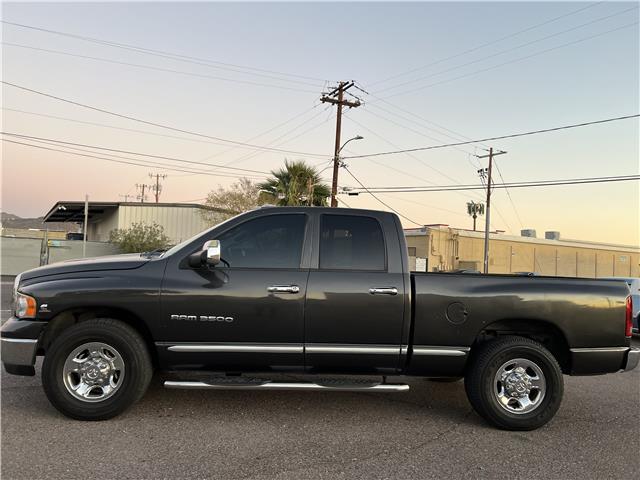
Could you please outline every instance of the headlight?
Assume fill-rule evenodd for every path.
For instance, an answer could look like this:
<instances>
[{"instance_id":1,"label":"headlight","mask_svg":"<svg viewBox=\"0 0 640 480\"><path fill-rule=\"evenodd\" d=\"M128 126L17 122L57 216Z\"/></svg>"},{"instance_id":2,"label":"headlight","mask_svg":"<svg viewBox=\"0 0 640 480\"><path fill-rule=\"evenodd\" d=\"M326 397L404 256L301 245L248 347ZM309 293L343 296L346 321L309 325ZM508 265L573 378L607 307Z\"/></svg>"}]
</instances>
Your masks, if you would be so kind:
<instances>
[{"instance_id":1,"label":"headlight","mask_svg":"<svg viewBox=\"0 0 640 480\"><path fill-rule=\"evenodd\" d=\"M35 318L36 314L36 300L32 297L18 292L16 293L15 310L15 314L17 318Z\"/></svg>"}]
</instances>

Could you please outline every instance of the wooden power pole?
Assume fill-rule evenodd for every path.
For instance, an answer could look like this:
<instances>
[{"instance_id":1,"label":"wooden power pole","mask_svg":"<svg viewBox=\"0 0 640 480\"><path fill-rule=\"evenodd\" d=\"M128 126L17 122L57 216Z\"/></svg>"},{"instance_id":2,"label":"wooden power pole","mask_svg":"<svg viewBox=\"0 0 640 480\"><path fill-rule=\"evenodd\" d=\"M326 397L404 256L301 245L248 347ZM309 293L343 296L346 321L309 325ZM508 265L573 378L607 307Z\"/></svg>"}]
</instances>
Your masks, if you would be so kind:
<instances>
[{"instance_id":1,"label":"wooden power pole","mask_svg":"<svg viewBox=\"0 0 640 480\"><path fill-rule=\"evenodd\" d=\"M499 151L494 153L493 148L491 147L488 155L478 156L476 158L488 158L488 168L479 170L478 172L483 179L486 174L487 186L485 213L485 224L484 247L483 274L487 274L489 265L489 242L490 220L490 206L492 182L492 175L493 157L499 155L508 153L505 151Z\"/></svg>"},{"instance_id":2,"label":"wooden power pole","mask_svg":"<svg viewBox=\"0 0 640 480\"><path fill-rule=\"evenodd\" d=\"M324 103L337 104L336 127L335 142L333 164L333 172L331 194L331 207L337 207L338 205L336 196L338 184L338 172L340 165L339 157L341 146L341 131L342 107L346 106L350 108L358 108L361 104L359 99L352 101L344 99L344 93L356 84L352 81L348 82L341 82L330 92L322 95L320 100Z\"/></svg>"},{"instance_id":3,"label":"wooden power pole","mask_svg":"<svg viewBox=\"0 0 640 480\"><path fill-rule=\"evenodd\" d=\"M154 192L155 198L155 203L159 203L159 198L161 190L162 192L162 187L160 183L160 178L165 179L166 175L162 174L154 173L156 174L150 173L149 172L149 177L153 180L154 177L155 179L155 185L150 186Z\"/></svg>"}]
</instances>

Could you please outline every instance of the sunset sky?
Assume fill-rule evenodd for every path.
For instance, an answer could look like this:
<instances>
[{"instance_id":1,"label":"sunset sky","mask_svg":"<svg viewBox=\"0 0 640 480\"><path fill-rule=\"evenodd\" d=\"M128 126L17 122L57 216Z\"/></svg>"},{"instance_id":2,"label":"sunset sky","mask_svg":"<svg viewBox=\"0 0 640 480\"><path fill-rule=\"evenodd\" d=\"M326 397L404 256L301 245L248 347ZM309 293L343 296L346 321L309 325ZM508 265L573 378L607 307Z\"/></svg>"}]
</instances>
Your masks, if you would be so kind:
<instances>
[{"instance_id":1,"label":"sunset sky","mask_svg":"<svg viewBox=\"0 0 640 480\"><path fill-rule=\"evenodd\" d=\"M347 156L490 137L638 113L639 58L638 3L497 3L146 3L3 4L2 20L139 48L124 48L2 23L3 80L90 106L208 136L315 155L256 150L128 120L3 85L2 131L246 169L252 172L157 160L180 169L208 170L209 175L118 163L2 142L2 211L24 216L41 216L58 200L123 200L122 195L136 195L135 183L149 183L148 172L166 173L162 202L201 201L211 188L229 185L245 174L257 180L289 159L304 159L322 169L329 165L334 143L335 109L318 102L323 88L340 80L355 80L368 94L352 89L365 103L345 114L343 140L362 134L363 140L351 142L342 153ZM640 245L640 182L620 183L509 190L495 190L492 227L518 235L521 228L559 230L564 238ZM638 119L493 142L492 146L509 152L496 158L502 177L508 182L635 174L640 173ZM485 154L480 144L410 154L347 160L348 168L365 186L479 184L477 169L487 163L472 156ZM470 229L473 220L466 215L466 201L479 200L483 193L382 193L379 198L419 224L443 223ZM342 197L351 207L386 209L369 195ZM357 186L346 171L340 171L340 186ZM123 153L112 153L139 161L155 161ZM169 53L154 56L141 48ZM329 184L331 171L322 172Z\"/></svg>"}]
</instances>

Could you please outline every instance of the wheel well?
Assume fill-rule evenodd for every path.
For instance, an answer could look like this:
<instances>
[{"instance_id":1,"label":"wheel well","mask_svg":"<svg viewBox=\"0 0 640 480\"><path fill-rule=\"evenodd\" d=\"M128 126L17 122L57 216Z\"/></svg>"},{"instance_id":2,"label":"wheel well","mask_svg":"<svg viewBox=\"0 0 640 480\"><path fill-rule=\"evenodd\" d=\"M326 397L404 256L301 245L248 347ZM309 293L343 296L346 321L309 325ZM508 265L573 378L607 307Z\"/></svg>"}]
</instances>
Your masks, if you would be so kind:
<instances>
[{"instance_id":1,"label":"wheel well","mask_svg":"<svg viewBox=\"0 0 640 480\"><path fill-rule=\"evenodd\" d=\"M151 333L145 323L136 315L126 310L112 307L102 307L92 306L90 307L77 307L61 312L49 321L41 341L38 354L44 354L56 337L63 331L75 324L92 319L99 318L109 318L121 321L132 327L141 335L147 347L155 367L158 363L157 354Z\"/></svg>"},{"instance_id":2,"label":"wheel well","mask_svg":"<svg viewBox=\"0 0 640 480\"><path fill-rule=\"evenodd\" d=\"M565 335L560 329L551 323L539 320L517 319L510 319L506 320L500 320L486 326L478 335L474 343L474 346L494 339L500 336L511 335L526 337L541 343L554 355L564 373L569 373L571 369L571 362L570 349Z\"/></svg>"}]
</instances>

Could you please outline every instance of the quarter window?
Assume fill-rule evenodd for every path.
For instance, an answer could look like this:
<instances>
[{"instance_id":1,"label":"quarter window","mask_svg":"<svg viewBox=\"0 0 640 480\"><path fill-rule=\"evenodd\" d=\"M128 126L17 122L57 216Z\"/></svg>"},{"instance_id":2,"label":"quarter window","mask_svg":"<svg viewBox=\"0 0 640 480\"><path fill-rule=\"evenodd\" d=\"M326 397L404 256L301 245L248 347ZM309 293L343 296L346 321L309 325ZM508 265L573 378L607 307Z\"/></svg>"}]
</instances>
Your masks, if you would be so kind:
<instances>
[{"instance_id":1,"label":"quarter window","mask_svg":"<svg viewBox=\"0 0 640 480\"><path fill-rule=\"evenodd\" d=\"M261 217L248 221L229 230L218 237L221 243L221 257L233 268L239 267L252 268L299 268L300 264L305 232L306 214L279 214Z\"/></svg>"},{"instance_id":2,"label":"quarter window","mask_svg":"<svg viewBox=\"0 0 640 480\"><path fill-rule=\"evenodd\" d=\"M383 233L379 222L371 217L343 215L323 215L321 222L320 257L320 269L340 269L380 271L386 269L386 259Z\"/></svg>"}]
</instances>

